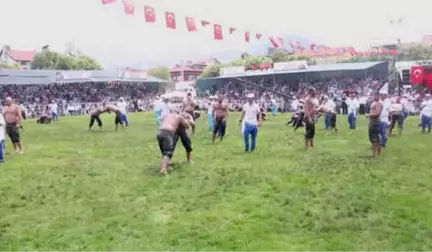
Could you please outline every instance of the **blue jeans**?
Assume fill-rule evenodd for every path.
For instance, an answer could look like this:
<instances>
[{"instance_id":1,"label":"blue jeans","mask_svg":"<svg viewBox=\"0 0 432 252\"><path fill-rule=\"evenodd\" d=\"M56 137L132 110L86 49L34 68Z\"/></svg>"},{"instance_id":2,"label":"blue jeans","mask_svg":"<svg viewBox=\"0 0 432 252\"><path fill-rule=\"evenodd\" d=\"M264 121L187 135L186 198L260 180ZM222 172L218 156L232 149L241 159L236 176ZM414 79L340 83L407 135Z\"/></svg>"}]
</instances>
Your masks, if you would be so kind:
<instances>
[{"instance_id":1,"label":"blue jeans","mask_svg":"<svg viewBox=\"0 0 432 252\"><path fill-rule=\"evenodd\" d=\"M427 127L429 133L430 131L431 133L432 119L430 116L422 115L421 119L421 123L422 131L425 131Z\"/></svg>"},{"instance_id":2,"label":"blue jeans","mask_svg":"<svg viewBox=\"0 0 432 252\"><path fill-rule=\"evenodd\" d=\"M55 121L59 120L58 114L53 112L52 113L52 120Z\"/></svg>"},{"instance_id":3,"label":"blue jeans","mask_svg":"<svg viewBox=\"0 0 432 252\"><path fill-rule=\"evenodd\" d=\"M243 134L245 147L245 151L254 151L256 147L256 140L258 132L258 128L257 125L246 123L245 124L244 130ZM251 145L249 145L249 135L251 138Z\"/></svg>"},{"instance_id":4,"label":"blue jeans","mask_svg":"<svg viewBox=\"0 0 432 252\"><path fill-rule=\"evenodd\" d=\"M213 114L208 113L208 119L209 131L210 131L212 132L214 128L214 121Z\"/></svg>"},{"instance_id":5,"label":"blue jeans","mask_svg":"<svg viewBox=\"0 0 432 252\"><path fill-rule=\"evenodd\" d=\"M155 111L155 114L157 125L160 126L161 120L160 116L161 112L159 111Z\"/></svg>"},{"instance_id":6,"label":"blue jeans","mask_svg":"<svg viewBox=\"0 0 432 252\"><path fill-rule=\"evenodd\" d=\"M272 109L272 114L273 116L277 115L278 111L278 106L273 106Z\"/></svg>"},{"instance_id":7,"label":"blue jeans","mask_svg":"<svg viewBox=\"0 0 432 252\"><path fill-rule=\"evenodd\" d=\"M129 126L129 122L128 119L127 114L123 114L123 112L121 116L120 117L120 121L121 119L122 123L124 123L125 126Z\"/></svg>"},{"instance_id":8,"label":"blue jeans","mask_svg":"<svg viewBox=\"0 0 432 252\"><path fill-rule=\"evenodd\" d=\"M0 162L5 162L5 140L0 140Z\"/></svg>"},{"instance_id":9,"label":"blue jeans","mask_svg":"<svg viewBox=\"0 0 432 252\"><path fill-rule=\"evenodd\" d=\"M385 122L381 122L380 125L380 131L381 145L382 147L386 147L387 142L388 138L387 134L389 125Z\"/></svg>"},{"instance_id":10,"label":"blue jeans","mask_svg":"<svg viewBox=\"0 0 432 252\"><path fill-rule=\"evenodd\" d=\"M349 128L351 129L355 129L356 127L356 117L355 113L350 113L348 114L348 118Z\"/></svg>"},{"instance_id":11,"label":"blue jeans","mask_svg":"<svg viewBox=\"0 0 432 252\"><path fill-rule=\"evenodd\" d=\"M329 129L330 125L330 115L326 113L324 116L324 119L325 129Z\"/></svg>"}]
</instances>

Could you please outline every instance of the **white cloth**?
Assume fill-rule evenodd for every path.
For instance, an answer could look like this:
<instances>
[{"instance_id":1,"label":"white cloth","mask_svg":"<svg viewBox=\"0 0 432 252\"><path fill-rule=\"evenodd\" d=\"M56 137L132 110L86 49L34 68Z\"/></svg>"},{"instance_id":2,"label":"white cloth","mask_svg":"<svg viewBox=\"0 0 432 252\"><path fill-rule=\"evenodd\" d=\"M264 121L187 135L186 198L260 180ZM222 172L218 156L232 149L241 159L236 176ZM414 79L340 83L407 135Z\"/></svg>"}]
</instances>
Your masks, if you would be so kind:
<instances>
[{"instance_id":1,"label":"white cloth","mask_svg":"<svg viewBox=\"0 0 432 252\"><path fill-rule=\"evenodd\" d=\"M3 116L0 112L0 141L5 140L5 121Z\"/></svg>"},{"instance_id":2,"label":"white cloth","mask_svg":"<svg viewBox=\"0 0 432 252\"><path fill-rule=\"evenodd\" d=\"M155 100L153 104L154 108L154 112L159 112L161 109L161 104L164 103L160 100Z\"/></svg>"},{"instance_id":3,"label":"white cloth","mask_svg":"<svg viewBox=\"0 0 432 252\"><path fill-rule=\"evenodd\" d=\"M423 101L421 105L422 109L421 111L421 115L423 115L431 117L432 115L432 100L425 100L427 101Z\"/></svg>"},{"instance_id":4,"label":"white cloth","mask_svg":"<svg viewBox=\"0 0 432 252\"><path fill-rule=\"evenodd\" d=\"M127 113L127 106L128 106L127 102L123 101L124 102L118 102L118 105L117 105L119 109L119 110L121 113L126 115Z\"/></svg>"},{"instance_id":5,"label":"white cloth","mask_svg":"<svg viewBox=\"0 0 432 252\"><path fill-rule=\"evenodd\" d=\"M380 116L380 121L383 122L387 123L388 124L390 123L389 119L390 109L391 103L383 101L382 104L383 104L383 108Z\"/></svg>"},{"instance_id":6,"label":"white cloth","mask_svg":"<svg viewBox=\"0 0 432 252\"><path fill-rule=\"evenodd\" d=\"M210 115L213 114L213 103L210 103L208 110L208 114Z\"/></svg>"},{"instance_id":7,"label":"white cloth","mask_svg":"<svg viewBox=\"0 0 432 252\"><path fill-rule=\"evenodd\" d=\"M52 103L51 105L50 103L50 108L51 112L57 114L58 110L58 107L56 103Z\"/></svg>"},{"instance_id":8,"label":"white cloth","mask_svg":"<svg viewBox=\"0 0 432 252\"><path fill-rule=\"evenodd\" d=\"M163 102L159 105L160 109L160 119L163 119L164 116L170 112L170 108L168 104Z\"/></svg>"},{"instance_id":9,"label":"white cloth","mask_svg":"<svg viewBox=\"0 0 432 252\"><path fill-rule=\"evenodd\" d=\"M260 112L260 109L258 105L259 104L253 103L251 104L247 103L243 105L243 111L245 115L243 121L246 123L254 125L258 125L257 115L258 116Z\"/></svg>"},{"instance_id":10,"label":"white cloth","mask_svg":"<svg viewBox=\"0 0 432 252\"><path fill-rule=\"evenodd\" d=\"M336 105L334 101L330 99L324 104L324 105L326 109L330 112L336 112Z\"/></svg>"},{"instance_id":11,"label":"white cloth","mask_svg":"<svg viewBox=\"0 0 432 252\"><path fill-rule=\"evenodd\" d=\"M402 113L403 109L403 105L400 103L393 103L391 106L390 111L393 113Z\"/></svg>"},{"instance_id":12,"label":"white cloth","mask_svg":"<svg viewBox=\"0 0 432 252\"><path fill-rule=\"evenodd\" d=\"M348 112L349 114L354 113L355 116L358 108L359 108L359 104L357 100L353 99L349 98L351 99L347 99L346 102L348 106Z\"/></svg>"}]
</instances>

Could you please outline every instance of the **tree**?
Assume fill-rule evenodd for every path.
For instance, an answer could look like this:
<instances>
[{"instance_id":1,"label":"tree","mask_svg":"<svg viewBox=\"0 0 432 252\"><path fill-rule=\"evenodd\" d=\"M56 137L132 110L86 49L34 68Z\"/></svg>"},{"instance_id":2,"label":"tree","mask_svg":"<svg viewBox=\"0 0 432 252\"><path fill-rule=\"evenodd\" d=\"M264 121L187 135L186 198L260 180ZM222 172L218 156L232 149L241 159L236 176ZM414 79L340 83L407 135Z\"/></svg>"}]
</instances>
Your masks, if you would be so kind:
<instances>
[{"instance_id":1,"label":"tree","mask_svg":"<svg viewBox=\"0 0 432 252\"><path fill-rule=\"evenodd\" d=\"M15 64L4 63L0 63L0 70L1 68L6 69L19 69L20 67L20 65L15 63Z\"/></svg>"},{"instance_id":2,"label":"tree","mask_svg":"<svg viewBox=\"0 0 432 252\"><path fill-rule=\"evenodd\" d=\"M224 67L232 66L232 64L212 64L214 65L207 66L202 73L201 72L200 78L207 78L218 77L220 74L220 69Z\"/></svg>"},{"instance_id":3,"label":"tree","mask_svg":"<svg viewBox=\"0 0 432 252\"><path fill-rule=\"evenodd\" d=\"M149 75L165 80L169 80L170 78L170 69L167 67L162 66L154 68L153 68L148 71L148 75Z\"/></svg>"},{"instance_id":4,"label":"tree","mask_svg":"<svg viewBox=\"0 0 432 252\"><path fill-rule=\"evenodd\" d=\"M31 65L31 69L44 69L67 70L101 70L103 69L101 65L91 57L85 55L75 56L73 57L55 52L48 51L44 51L36 54Z\"/></svg>"},{"instance_id":5,"label":"tree","mask_svg":"<svg viewBox=\"0 0 432 252\"><path fill-rule=\"evenodd\" d=\"M293 53L288 52L279 50L273 53L268 55L269 58L273 60L272 61L273 63L282 62L292 61L292 59Z\"/></svg>"},{"instance_id":6,"label":"tree","mask_svg":"<svg viewBox=\"0 0 432 252\"><path fill-rule=\"evenodd\" d=\"M67 57L69 58L72 69L73 70L103 70L103 68L97 61L90 57L85 55L79 55L81 56L71 57Z\"/></svg>"}]
</instances>

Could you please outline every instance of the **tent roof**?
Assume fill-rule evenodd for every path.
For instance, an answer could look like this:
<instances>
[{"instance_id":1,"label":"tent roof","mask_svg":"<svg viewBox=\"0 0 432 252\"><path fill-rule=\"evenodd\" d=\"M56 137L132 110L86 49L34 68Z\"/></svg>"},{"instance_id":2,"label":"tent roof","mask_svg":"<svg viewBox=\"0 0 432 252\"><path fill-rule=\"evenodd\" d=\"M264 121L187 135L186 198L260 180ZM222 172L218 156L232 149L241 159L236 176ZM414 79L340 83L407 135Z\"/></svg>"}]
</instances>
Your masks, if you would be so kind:
<instances>
[{"instance_id":1,"label":"tent roof","mask_svg":"<svg viewBox=\"0 0 432 252\"><path fill-rule=\"evenodd\" d=\"M50 70L27 70L5 69L0 69L0 85L12 84L19 85L38 85L58 83L96 82L115 82L113 81L127 82L162 83L169 82L153 76L143 76L131 74L125 74L125 72L110 71L72 71Z\"/></svg>"},{"instance_id":2,"label":"tent roof","mask_svg":"<svg viewBox=\"0 0 432 252\"><path fill-rule=\"evenodd\" d=\"M276 75L283 74L308 73L317 72L334 71L365 70L378 65L384 63L384 60L379 62L370 62L348 63L327 64L319 65L310 65L307 69L295 70L279 71L271 72L260 72L262 71L255 72L251 72L242 74L226 76L222 76L211 78L201 78L204 79L221 79L235 77L244 77L259 76Z\"/></svg>"}]
</instances>

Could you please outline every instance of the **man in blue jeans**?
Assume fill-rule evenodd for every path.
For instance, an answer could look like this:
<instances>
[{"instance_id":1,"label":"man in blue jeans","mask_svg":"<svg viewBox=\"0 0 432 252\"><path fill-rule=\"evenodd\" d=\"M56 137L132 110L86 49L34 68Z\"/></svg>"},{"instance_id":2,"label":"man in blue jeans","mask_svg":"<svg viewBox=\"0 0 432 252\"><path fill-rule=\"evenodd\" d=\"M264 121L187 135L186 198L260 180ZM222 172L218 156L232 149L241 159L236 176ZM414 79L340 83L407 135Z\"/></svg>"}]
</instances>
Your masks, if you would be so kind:
<instances>
[{"instance_id":1,"label":"man in blue jeans","mask_svg":"<svg viewBox=\"0 0 432 252\"><path fill-rule=\"evenodd\" d=\"M244 125L243 132L245 151L248 152L253 152L256 147L256 140L258 132L258 127L260 127L262 122L261 110L258 105L253 101L254 95L252 94L247 94L247 103L243 105L243 110L242 115L240 121ZM251 139L251 143L249 145L249 139Z\"/></svg>"},{"instance_id":2,"label":"man in blue jeans","mask_svg":"<svg viewBox=\"0 0 432 252\"><path fill-rule=\"evenodd\" d=\"M379 131L381 142L381 147L385 148L387 144L388 136L388 131L390 123L389 117L390 115L391 102L387 99L385 94L384 93L381 97L381 101L379 101L383 104L383 108L380 117L380 133Z\"/></svg>"}]
</instances>

